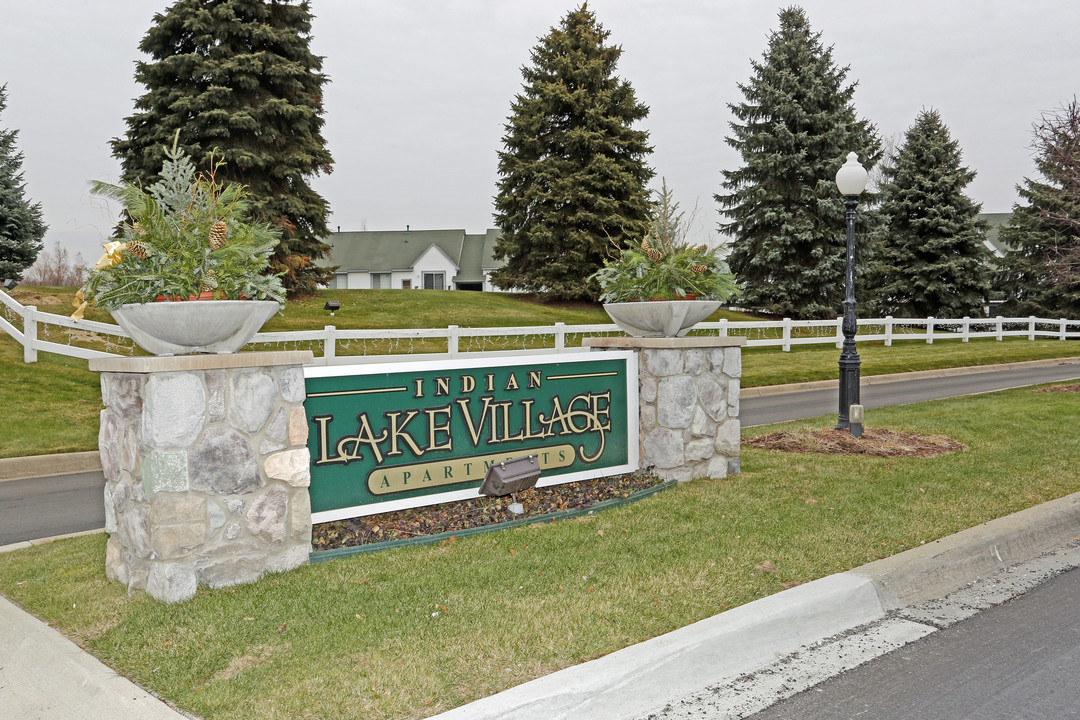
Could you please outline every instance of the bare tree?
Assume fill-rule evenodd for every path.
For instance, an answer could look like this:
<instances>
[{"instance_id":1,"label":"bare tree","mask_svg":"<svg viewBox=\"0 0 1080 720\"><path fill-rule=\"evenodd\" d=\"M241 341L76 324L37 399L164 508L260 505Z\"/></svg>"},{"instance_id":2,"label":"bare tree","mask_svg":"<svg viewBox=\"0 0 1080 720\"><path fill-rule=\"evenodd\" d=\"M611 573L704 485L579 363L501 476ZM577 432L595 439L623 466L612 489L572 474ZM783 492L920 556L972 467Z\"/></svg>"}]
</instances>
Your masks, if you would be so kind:
<instances>
[{"instance_id":1,"label":"bare tree","mask_svg":"<svg viewBox=\"0 0 1080 720\"><path fill-rule=\"evenodd\" d=\"M33 265L25 271L20 284L24 286L81 286L84 281L86 272L84 260L80 254L75 255L74 261L70 260L68 250L56 240L52 250L43 250Z\"/></svg>"}]
</instances>

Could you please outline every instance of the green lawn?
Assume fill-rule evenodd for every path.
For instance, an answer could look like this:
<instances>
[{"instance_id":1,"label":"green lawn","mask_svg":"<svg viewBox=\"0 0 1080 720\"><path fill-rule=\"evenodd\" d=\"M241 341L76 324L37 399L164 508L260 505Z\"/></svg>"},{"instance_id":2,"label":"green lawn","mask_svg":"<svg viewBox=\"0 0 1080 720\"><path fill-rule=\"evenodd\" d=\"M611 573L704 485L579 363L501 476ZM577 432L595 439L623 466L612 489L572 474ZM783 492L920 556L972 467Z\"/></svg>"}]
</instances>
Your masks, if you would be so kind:
<instances>
[{"instance_id":1,"label":"green lawn","mask_svg":"<svg viewBox=\"0 0 1080 720\"><path fill-rule=\"evenodd\" d=\"M350 291L327 290L309 299L290 303L285 313L272 319L265 329L271 331L318 329L331 323L340 328L377 328L482 327L566 324L605 324L610 321L600 306L540 304L519 296L495 293L384 290ZM0 416L0 458L97 449L97 414L101 408L98 375L88 372L86 361L40 352L38 364L23 364L21 347L12 339L0 333L0 375L5 398L14 398L21 411ZM1010 338L1003 342L985 339L966 343L940 340L929 346L923 341L898 341L889 349L881 343L859 344L865 376L905 371L1050 358L1080 356L1080 343ZM835 378L839 353L833 345L796 346L786 354L778 348L753 348L744 350L742 387L750 387ZM67 314L74 296L74 288L17 288L12 294L24 304L35 304L43 311ZM390 348L389 342L339 342L338 354L387 352ZM55 342L73 342L103 349L107 346L99 340L71 338L67 331L53 326L41 335ZM429 343L402 341L393 344L395 352L425 352L441 349ZM333 319L322 307L331 298L343 304ZM712 319L747 320L751 317L721 310ZM106 322L112 321L107 312L92 308L86 318ZM535 346L535 340L507 339L508 347ZM110 351L125 353L134 351L124 346L109 346ZM463 340L462 349L473 349Z\"/></svg>"},{"instance_id":2,"label":"green lawn","mask_svg":"<svg viewBox=\"0 0 1080 720\"><path fill-rule=\"evenodd\" d=\"M192 601L172 607L104 580L104 535L83 537L0 555L0 592L76 640L121 673L206 720L281 718L410 718L426 716L632 644L783 589L875 560L1027 507L1080 490L1080 435L1065 431L1080 413L1080 393L1036 393L1023 389L874 411L874 427L952 436L970 449L934 458L883 458L795 455L744 448L741 474L725 480L697 480L632 505L586 518L471 537L435 546L405 548L308 566L249 585L220 590L201 589ZM831 417L785 424L787 430L831 424ZM756 569L768 561L778 569L775 575ZM767 425L746 434L777 430Z\"/></svg>"}]
</instances>

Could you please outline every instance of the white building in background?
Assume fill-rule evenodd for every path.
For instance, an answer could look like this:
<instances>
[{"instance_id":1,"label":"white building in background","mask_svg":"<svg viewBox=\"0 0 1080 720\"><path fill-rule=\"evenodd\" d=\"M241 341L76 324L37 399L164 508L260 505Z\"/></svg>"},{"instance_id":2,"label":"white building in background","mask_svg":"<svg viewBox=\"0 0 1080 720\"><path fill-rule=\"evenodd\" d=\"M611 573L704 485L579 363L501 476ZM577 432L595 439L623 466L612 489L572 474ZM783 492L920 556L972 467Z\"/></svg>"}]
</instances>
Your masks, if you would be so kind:
<instances>
[{"instance_id":1,"label":"white building in background","mask_svg":"<svg viewBox=\"0 0 1080 720\"><path fill-rule=\"evenodd\" d=\"M400 231L374 231L338 232L325 239L331 247L331 257L321 261L321 265L338 266L335 278L328 287L338 289L417 289L499 291L490 281L490 272L503 264L494 260L492 251L500 231L491 228L484 234L469 234L462 230L412 230Z\"/></svg>"}]
</instances>

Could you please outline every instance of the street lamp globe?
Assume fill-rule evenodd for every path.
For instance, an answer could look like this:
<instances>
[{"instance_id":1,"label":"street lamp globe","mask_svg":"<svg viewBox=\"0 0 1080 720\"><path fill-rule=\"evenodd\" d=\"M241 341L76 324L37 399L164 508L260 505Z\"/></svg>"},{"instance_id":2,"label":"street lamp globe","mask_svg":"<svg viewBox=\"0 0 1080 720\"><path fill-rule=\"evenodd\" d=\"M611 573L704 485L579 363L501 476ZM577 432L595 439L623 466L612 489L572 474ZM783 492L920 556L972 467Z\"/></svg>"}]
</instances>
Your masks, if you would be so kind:
<instances>
[{"instance_id":1,"label":"street lamp globe","mask_svg":"<svg viewBox=\"0 0 1080 720\"><path fill-rule=\"evenodd\" d=\"M835 181L841 194L845 196L858 196L866 189L868 174L866 170L858 161L858 156L854 151L847 155L846 163L836 172Z\"/></svg>"}]
</instances>

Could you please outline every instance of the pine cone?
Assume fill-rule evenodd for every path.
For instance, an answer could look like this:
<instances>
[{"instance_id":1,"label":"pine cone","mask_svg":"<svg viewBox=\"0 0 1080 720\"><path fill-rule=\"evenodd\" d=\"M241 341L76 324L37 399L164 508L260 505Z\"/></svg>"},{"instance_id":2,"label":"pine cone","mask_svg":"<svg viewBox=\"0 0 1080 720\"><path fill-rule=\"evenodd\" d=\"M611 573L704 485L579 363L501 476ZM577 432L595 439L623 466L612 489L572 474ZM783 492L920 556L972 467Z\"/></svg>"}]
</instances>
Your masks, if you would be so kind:
<instances>
[{"instance_id":1,"label":"pine cone","mask_svg":"<svg viewBox=\"0 0 1080 720\"><path fill-rule=\"evenodd\" d=\"M222 220L217 220L212 226L209 236L209 243L211 250L217 250L225 245L227 234L227 224Z\"/></svg>"},{"instance_id":2,"label":"pine cone","mask_svg":"<svg viewBox=\"0 0 1080 720\"><path fill-rule=\"evenodd\" d=\"M140 259L145 259L148 255L147 246L142 240L136 239L128 242L127 245L127 253L133 257Z\"/></svg>"},{"instance_id":3,"label":"pine cone","mask_svg":"<svg viewBox=\"0 0 1080 720\"><path fill-rule=\"evenodd\" d=\"M141 227L140 223L137 221L132 224L132 229L136 234L140 236L145 235L147 231Z\"/></svg>"},{"instance_id":4,"label":"pine cone","mask_svg":"<svg viewBox=\"0 0 1080 720\"><path fill-rule=\"evenodd\" d=\"M706 250L708 245L704 244L700 244L692 249L696 252L702 252Z\"/></svg>"},{"instance_id":5,"label":"pine cone","mask_svg":"<svg viewBox=\"0 0 1080 720\"><path fill-rule=\"evenodd\" d=\"M641 245L641 249L647 251L651 250L652 249L646 237L646 239L642 239Z\"/></svg>"},{"instance_id":6,"label":"pine cone","mask_svg":"<svg viewBox=\"0 0 1080 720\"><path fill-rule=\"evenodd\" d=\"M662 253L658 250L651 247L647 249L647 254L651 262L655 263L659 263L663 257Z\"/></svg>"},{"instance_id":7,"label":"pine cone","mask_svg":"<svg viewBox=\"0 0 1080 720\"><path fill-rule=\"evenodd\" d=\"M708 271L708 266L701 264L696 264L691 266L691 271L696 274L702 274Z\"/></svg>"},{"instance_id":8,"label":"pine cone","mask_svg":"<svg viewBox=\"0 0 1080 720\"><path fill-rule=\"evenodd\" d=\"M200 293L204 293L208 292L212 293L217 290L216 273L212 270L210 270L205 273L204 279L200 287Z\"/></svg>"}]
</instances>

